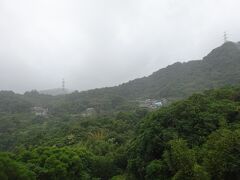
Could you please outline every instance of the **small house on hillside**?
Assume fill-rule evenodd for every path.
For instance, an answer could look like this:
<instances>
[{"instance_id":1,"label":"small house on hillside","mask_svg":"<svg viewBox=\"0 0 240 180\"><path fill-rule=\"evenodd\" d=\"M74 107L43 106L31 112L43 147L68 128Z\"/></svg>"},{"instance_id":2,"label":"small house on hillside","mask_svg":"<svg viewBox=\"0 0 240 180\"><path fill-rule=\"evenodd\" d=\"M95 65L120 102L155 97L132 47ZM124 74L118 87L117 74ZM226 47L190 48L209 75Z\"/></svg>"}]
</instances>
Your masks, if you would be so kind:
<instances>
[{"instance_id":1,"label":"small house on hillside","mask_svg":"<svg viewBox=\"0 0 240 180\"><path fill-rule=\"evenodd\" d=\"M166 99L157 100L153 99L147 99L143 101L139 101L139 106L143 108L156 109L163 106L166 102Z\"/></svg>"},{"instance_id":2,"label":"small house on hillside","mask_svg":"<svg viewBox=\"0 0 240 180\"><path fill-rule=\"evenodd\" d=\"M33 106L32 111L36 116L45 116L43 117L47 116L48 112L48 109L47 108L39 107L34 107Z\"/></svg>"},{"instance_id":3,"label":"small house on hillside","mask_svg":"<svg viewBox=\"0 0 240 180\"><path fill-rule=\"evenodd\" d=\"M91 116L96 115L96 111L95 108L88 108L85 110L86 111L82 113L83 118L84 117L88 117Z\"/></svg>"}]
</instances>

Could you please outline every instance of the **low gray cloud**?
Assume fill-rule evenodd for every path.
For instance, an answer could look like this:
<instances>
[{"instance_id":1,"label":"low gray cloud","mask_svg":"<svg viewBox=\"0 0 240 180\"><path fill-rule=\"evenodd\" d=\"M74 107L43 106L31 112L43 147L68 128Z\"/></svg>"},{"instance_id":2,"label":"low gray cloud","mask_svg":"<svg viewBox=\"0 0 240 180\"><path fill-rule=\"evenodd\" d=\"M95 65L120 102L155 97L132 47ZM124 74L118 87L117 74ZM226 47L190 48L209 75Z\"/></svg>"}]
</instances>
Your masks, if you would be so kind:
<instances>
[{"instance_id":1,"label":"low gray cloud","mask_svg":"<svg viewBox=\"0 0 240 180\"><path fill-rule=\"evenodd\" d=\"M99 87L116 85L138 77L145 76L174 62L200 59L212 49L222 44L224 31L229 32L229 39L233 41L240 41L240 26L238 22L240 18L239 8L240 4L238 0L137 0L40 0L0 0L0 89L9 89L18 92L34 89L47 89L61 86L61 79L65 77L67 88L72 89L84 90Z\"/></svg>"}]
</instances>

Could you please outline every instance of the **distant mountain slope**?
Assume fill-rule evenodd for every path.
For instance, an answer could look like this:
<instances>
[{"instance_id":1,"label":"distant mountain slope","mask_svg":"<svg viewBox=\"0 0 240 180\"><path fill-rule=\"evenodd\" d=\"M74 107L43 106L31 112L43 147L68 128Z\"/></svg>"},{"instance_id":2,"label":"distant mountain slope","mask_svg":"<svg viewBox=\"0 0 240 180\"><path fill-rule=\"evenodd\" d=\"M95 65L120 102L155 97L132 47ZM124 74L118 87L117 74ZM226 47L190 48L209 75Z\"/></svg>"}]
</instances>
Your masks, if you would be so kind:
<instances>
[{"instance_id":1,"label":"distant mountain slope","mask_svg":"<svg viewBox=\"0 0 240 180\"><path fill-rule=\"evenodd\" d=\"M108 112L122 110L128 110L136 108L137 104L136 100L151 98L157 99L164 98L170 100L183 98L188 96L195 92L199 92L204 90L230 85L239 85L240 81L240 43L228 42L213 50L205 57L201 60L191 61L184 63L177 62L155 72L150 76L137 79L122 84L118 86L96 89L80 92L75 91L75 92L68 94L68 92L61 89L57 89L42 91L39 93L34 91L25 93L24 95L18 95L11 92L4 92L0 93L0 112L6 112L13 111L15 108L14 104L24 105L25 108L17 108L21 111L26 111L32 106L39 106L48 107L51 112L57 112L77 114L84 111L90 107L96 108L97 112ZM60 95L67 94L64 96Z\"/></svg>"},{"instance_id":2,"label":"distant mountain slope","mask_svg":"<svg viewBox=\"0 0 240 180\"><path fill-rule=\"evenodd\" d=\"M227 85L231 85L236 84L240 82L240 55L239 44L228 42L223 45L215 49L209 54L201 60L195 61L190 61L186 63L176 63L158 71L149 76L149 77L138 79L122 85L118 87L123 93L123 91L128 92L125 94L133 95L133 97L184 97L189 95L197 91L203 91L201 90Z\"/></svg>"},{"instance_id":3,"label":"distant mountain slope","mask_svg":"<svg viewBox=\"0 0 240 180\"><path fill-rule=\"evenodd\" d=\"M54 88L56 89L52 89L42 90L38 92L41 94L50 95L55 96L59 95L63 95L71 93L72 91L66 89L58 88Z\"/></svg>"},{"instance_id":4,"label":"distant mountain slope","mask_svg":"<svg viewBox=\"0 0 240 180\"><path fill-rule=\"evenodd\" d=\"M15 94L14 92L10 91L0 91L0 114L3 113L13 113L24 112L28 112L31 106L31 103L25 99L23 99L21 95Z\"/></svg>"},{"instance_id":5,"label":"distant mountain slope","mask_svg":"<svg viewBox=\"0 0 240 180\"><path fill-rule=\"evenodd\" d=\"M56 96L59 110L57 111L76 113L81 112L90 107L94 107L96 110L105 112L128 109L136 107L136 99L142 99L153 98L155 99L166 98L170 100L180 99L188 96L195 92L199 92L204 90L230 85L236 85L240 83L240 43L228 42L213 50L205 57L201 60L190 61L185 63L178 62L168 66L155 72L150 76L137 79L124 83L119 86L95 89L81 92L75 92L61 97Z\"/></svg>"},{"instance_id":6,"label":"distant mountain slope","mask_svg":"<svg viewBox=\"0 0 240 180\"><path fill-rule=\"evenodd\" d=\"M104 96L112 95L131 99L142 98L180 98L188 96L195 92L201 91L207 89L229 85L234 85L240 83L240 43L228 42L213 50L205 57L201 60L191 61L184 63L178 62L168 66L155 72L150 76L137 79L128 82L115 87L96 89L88 91L82 92L79 94L81 98L86 99L90 98L93 99L98 99Z\"/></svg>"}]
</instances>

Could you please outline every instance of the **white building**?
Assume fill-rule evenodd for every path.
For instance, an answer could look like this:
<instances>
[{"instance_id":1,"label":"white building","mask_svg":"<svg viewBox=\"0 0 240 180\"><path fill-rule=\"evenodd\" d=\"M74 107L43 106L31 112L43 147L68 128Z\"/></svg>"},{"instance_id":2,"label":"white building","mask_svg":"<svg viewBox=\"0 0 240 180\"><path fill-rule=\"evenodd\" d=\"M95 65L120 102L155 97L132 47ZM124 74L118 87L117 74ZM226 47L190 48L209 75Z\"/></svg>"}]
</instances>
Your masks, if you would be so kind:
<instances>
[{"instance_id":1,"label":"white building","mask_svg":"<svg viewBox=\"0 0 240 180\"><path fill-rule=\"evenodd\" d=\"M43 117L47 116L48 110L47 108L39 107L34 107L32 108L33 114L34 112L36 116L45 116Z\"/></svg>"}]
</instances>

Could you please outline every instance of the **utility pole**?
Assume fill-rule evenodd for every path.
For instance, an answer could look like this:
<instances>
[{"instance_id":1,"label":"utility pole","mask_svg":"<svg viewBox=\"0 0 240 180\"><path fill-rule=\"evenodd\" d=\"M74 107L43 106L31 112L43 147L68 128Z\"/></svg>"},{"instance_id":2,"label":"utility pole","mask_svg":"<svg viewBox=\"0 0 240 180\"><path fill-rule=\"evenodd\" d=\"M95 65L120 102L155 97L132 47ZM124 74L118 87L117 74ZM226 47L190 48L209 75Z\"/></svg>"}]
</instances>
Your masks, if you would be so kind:
<instances>
[{"instance_id":1,"label":"utility pole","mask_svg":"<svg viewBox=\"0 0 240 180\"><path fill-rule=\"evenodd\" d=\"M62 89L64 92L65 88L65 81L63 77L62 82Z\"/></svg>"},{"instance_id":2,"label":"utility pole","mask_svg":"<svg viewBox=\"0 0 240 180\"><path fill-rule=\"evenodd\" d=\"M227 34L228 33L224 32L224 38L223 36L224 40L224 42L225 44L228 40Z\"/></svg>"}]
</instances>

